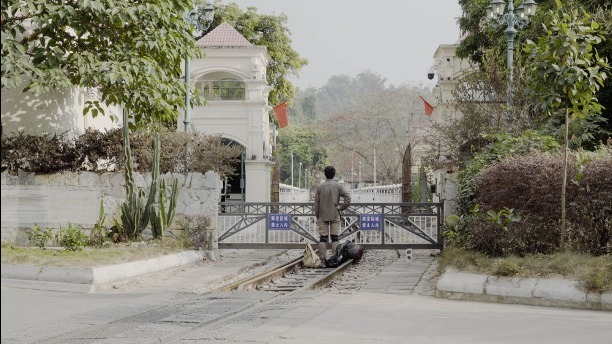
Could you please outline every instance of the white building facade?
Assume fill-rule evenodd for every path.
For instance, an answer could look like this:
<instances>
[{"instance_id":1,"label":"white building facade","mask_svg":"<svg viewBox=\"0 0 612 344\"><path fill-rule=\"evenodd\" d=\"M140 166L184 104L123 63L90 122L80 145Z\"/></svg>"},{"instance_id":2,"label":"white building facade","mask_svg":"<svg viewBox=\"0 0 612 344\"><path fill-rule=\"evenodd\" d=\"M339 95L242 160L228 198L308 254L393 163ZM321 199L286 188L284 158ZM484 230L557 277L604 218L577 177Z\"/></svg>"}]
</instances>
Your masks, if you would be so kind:
<instances>
[{"instance_id":1,"label":"white building facade","mask_svg":"<svg viewBox=\"0 0 612 344\"><path fill-rule=\"evenodd\" d=\"M461 78L473 72L476 68L468 60L457 57L456 52L459 42L452 44L443 44L439 45L433 56L434 62L427 76L433 76L437 78L437 83L433 90L433 93L437 101L434 114L434 121L442 121L460 118L462 116L461 112L457 109L456 100L453 93L461 80ZM444 213L446 217L452 214L456 208L457 184L457 174L452 163L448 163L444 168L434 171L432 176L430 176L436 186L436 191L433 199L444 203ZM440 158L442 163L445 161L444 152L441 152Z\"/></svg>"},{"instance_id":2,"label":"white building facade","mask_svg":"<svg viewBox=\"0 0 612 344\"><path fill-rule=\"evenodd\" d=\"M271 198L272 171L274 166L272 159L273 131L270 125L269 114L272 109L268 103L268 95L271 88L266 81L266 68L270 59L266 47L253 45L227 23L223 23L196 42L196 46L200 47L204 54L202 58L190 61L190 81L204 97L207 103L203 106L192 109L189 120L189 129L208 135L218 135L224 138L227 142L241 145L244 149L237 175L230 179L231 191L228 201L235 200L243 200L249 202L269 202ZM179 117L179 123L185 122L185 113Z\"/></svg>"}]
</instances>

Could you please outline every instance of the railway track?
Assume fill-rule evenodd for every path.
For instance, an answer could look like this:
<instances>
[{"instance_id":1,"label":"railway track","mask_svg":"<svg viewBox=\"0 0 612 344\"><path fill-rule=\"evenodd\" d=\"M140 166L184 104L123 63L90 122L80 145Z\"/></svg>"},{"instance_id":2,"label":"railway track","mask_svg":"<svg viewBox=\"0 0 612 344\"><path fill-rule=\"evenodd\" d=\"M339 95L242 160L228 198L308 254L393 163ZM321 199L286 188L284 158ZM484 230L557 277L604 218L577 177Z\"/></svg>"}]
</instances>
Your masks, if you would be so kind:
<instances>
[{"instance_id":1,"label":"railway track","mask_svg":"<svg viewBox=\"0 0 612 344\"><path fill-rule=\"evenodd\" d=\"M235 290L239 291L248 290L258 290L285 293L300 290L315 289L323 286L329 282L336 276L342 273L353 264L351 260L347 261L336 268L316 268L318 269L306 268L303 265L303 258L298 258L276 268L272 269L220 288L219 291L230 291Z\"/></svg>"},{"instance_id":2,"label":"railway track","mask_svg":"<svg viewBox=\"0 0 612 344\"><path fill-rule=\"evenodd\" d=\"M269 308L275 309L284 304L292 304L304 298L309 298L314 289L321 288L328 284L352 265L352 261L348 261L335 268L321 268L315 269L303 267L303 258L298 258L255 275L202 294L190 294L147 310L109 322L83 328L39 341L36 343L95 343L99 341L110 342L114 340L134 337L139 338L139 343L181 343L191 337L217 330L232 319L251 318L250 313L264 312ZM150 327L155 324L163 328L163 333L153 333Z\"/></svg>"}]
</instances>

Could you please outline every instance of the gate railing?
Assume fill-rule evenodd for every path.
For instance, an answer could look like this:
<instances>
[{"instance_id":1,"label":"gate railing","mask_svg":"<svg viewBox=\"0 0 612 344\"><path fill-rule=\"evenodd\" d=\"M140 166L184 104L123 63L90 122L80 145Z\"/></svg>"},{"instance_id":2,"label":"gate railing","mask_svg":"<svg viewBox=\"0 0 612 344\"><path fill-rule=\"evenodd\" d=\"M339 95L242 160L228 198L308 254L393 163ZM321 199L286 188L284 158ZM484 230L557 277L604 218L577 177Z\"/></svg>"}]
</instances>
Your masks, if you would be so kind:
<instances>
[{"instance_id":1,"label":"gate railing","mask_svg":"<svg viewBox=\"0 0 612 344\"><path fill-rule=\"evenodd\" d=\"M340 240L352 241L371 249L403 249L410 248L443 249L441 230L443 214L442 203L353 203L342 214ZM218 242L219 248L280 248L284 249L303 248L306 243L315 244L319 239L313 203L272 203L227 202L219 204L220 208L218 219L219 237Z\"/></svg>"}]
</instances>

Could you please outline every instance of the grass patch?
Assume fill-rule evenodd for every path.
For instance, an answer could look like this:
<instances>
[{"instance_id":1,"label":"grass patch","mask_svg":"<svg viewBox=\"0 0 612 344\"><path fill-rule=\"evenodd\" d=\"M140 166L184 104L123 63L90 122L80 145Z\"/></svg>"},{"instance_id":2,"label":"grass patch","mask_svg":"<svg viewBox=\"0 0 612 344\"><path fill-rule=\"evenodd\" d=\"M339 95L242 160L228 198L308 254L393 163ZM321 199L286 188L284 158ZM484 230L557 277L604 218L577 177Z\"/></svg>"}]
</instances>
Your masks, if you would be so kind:
<instances>
[{"instance_id":1,"label":"grass patch","mask_svg":"<svg viewBox=\"0 0 612 344\"><path fill-rule=\"evenodd\" d=\"M2 243L1 260L2 264L30 265L68 267L95 267L122 263L158 257L186 250L184 246L175 240L165 239L162 241L149 242L145 244L141 243L120 243L102 247L86 247L80 251L72 251L61 248L47 248L15 246L9 243Z\"/></svg>"},{"instance_id":2,"label":"grass patch","mask_svg":"<svg viewBox=\"0 0 612 344\"><path fill-rule=\"evenodd\" d=\"M491 258L481 253L462 250L454 248L448 248L443 251L439 258L439 268L441 272L449 268L459 271L480 274L529 278L560 278L577 281L588 291L597 292L612 290L612 256L608 255L598 257L580 253L565 252L548 255L528 255L523 257L511 256L500 258Z\"/></svg>"}]
</instances>

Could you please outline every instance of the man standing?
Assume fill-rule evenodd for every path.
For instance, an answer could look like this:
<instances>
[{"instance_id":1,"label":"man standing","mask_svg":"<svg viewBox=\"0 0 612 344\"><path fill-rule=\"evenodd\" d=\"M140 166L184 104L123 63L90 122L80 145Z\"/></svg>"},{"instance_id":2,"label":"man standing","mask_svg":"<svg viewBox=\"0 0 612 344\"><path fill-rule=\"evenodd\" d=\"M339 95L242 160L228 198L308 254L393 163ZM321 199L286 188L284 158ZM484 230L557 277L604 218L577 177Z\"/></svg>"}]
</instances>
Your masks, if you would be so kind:
<instances>
[{"instance_id":1,"label":"man standing","mask_svg":"<svg viewBox=\"0 0 612 344\"><path fill-rule=\"evenodd\" d=\"M324 170L326 180L316 188L315 195L315 212L320 238L318 245L318 254L323 264L325 264L327 249L327 243L330 235L332 243L332 254L335 255L335 251L339 244L340 220L340 212L348 208L352 199L346 189L334 179L336 171L333 166L327 166ZM344 201L340 204L341 197Z\"/></svg>"}]
</instances>

